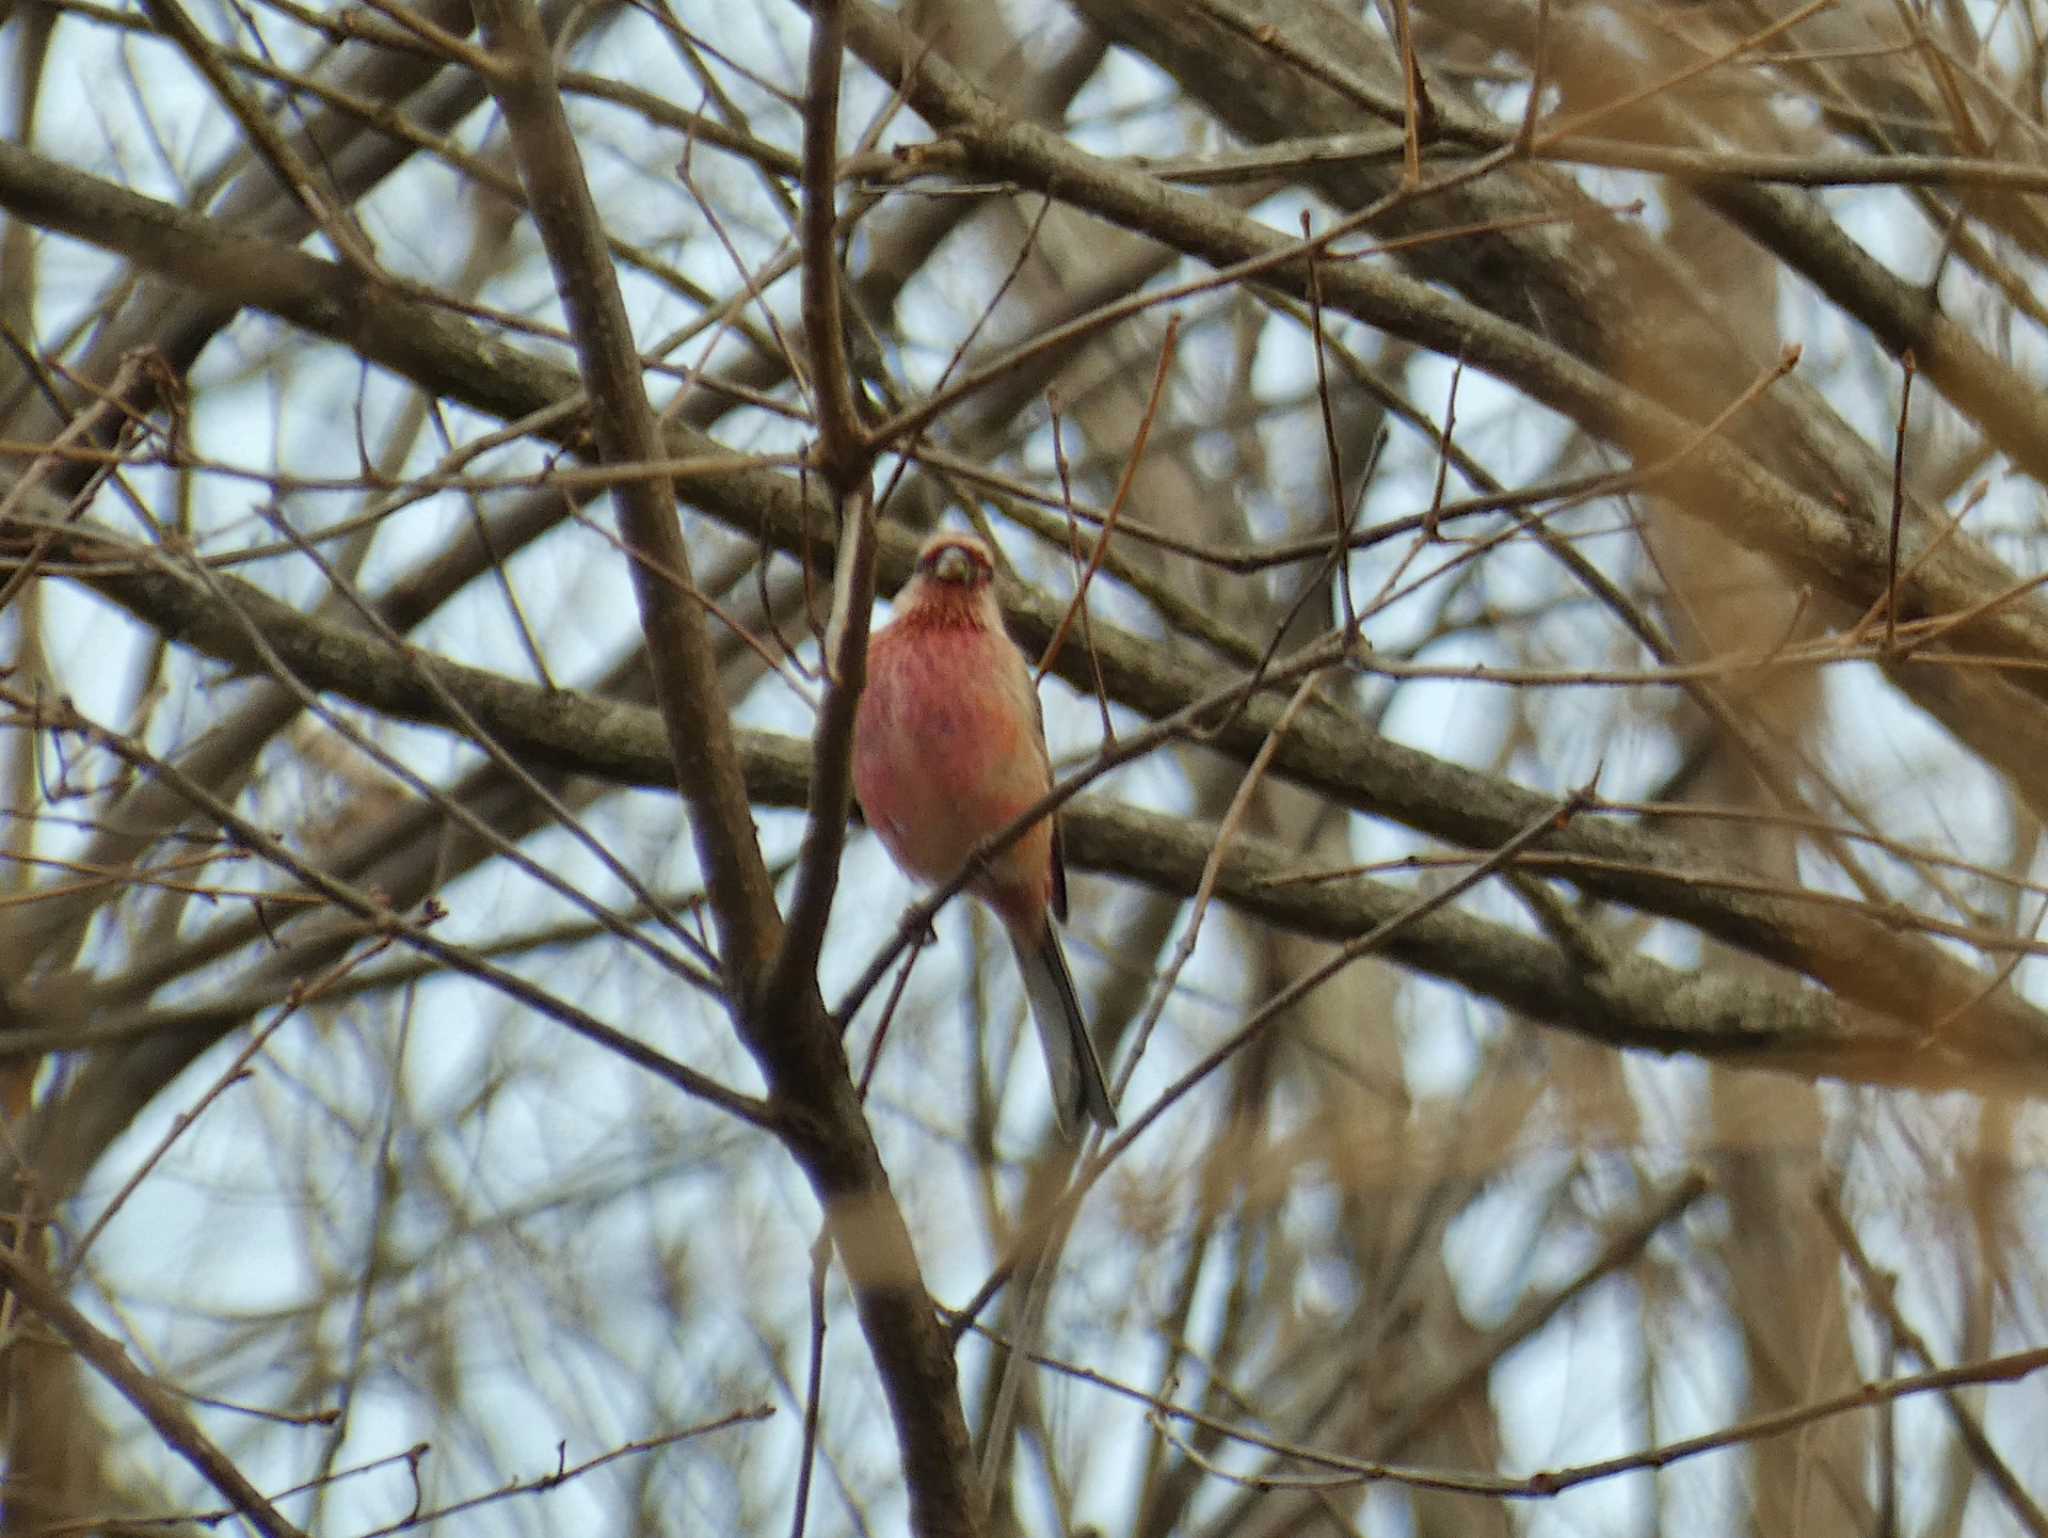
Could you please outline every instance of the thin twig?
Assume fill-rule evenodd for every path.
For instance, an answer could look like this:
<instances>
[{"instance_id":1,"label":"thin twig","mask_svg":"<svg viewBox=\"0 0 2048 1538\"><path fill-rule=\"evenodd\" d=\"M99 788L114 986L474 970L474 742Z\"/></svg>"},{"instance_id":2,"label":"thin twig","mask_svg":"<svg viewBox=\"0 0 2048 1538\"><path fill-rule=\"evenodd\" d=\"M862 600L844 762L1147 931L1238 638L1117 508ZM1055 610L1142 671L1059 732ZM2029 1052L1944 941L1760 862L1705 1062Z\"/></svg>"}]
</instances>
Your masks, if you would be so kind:
<instances>
[{"instance_id":1,"label":"thin twig","mask_svg":"<svg viewBox=\"0 0 2048 1538\"><path fill-rule=\"evenodd\" d=\"M1078 589L1085 563L1080 548L1080 532L1075 512L1071 473L1065 449L1062 415L1058 398L1048 392L1047 403L1053 458L1061 490L1067 550ZM1094 644L1091 612L1084 603L1080 609L1084 645L1087 652L1103 742L1113 743L1116 735L1107 684L1103 676L1100 654ZM1097 526L1106 528L1106 516Z\"/></svg>"},{"instance_id":2,"label":"thin twig","mask_svg":"<svg viewBox=\"0 0 2048 1538\"><path fill-rule=\"evenodd\" d=\"M1309 256L1309 299L1312 347L1316 370L1316 396L1324 435L1325 461L1330 488L1332 528L1337 532L1332 553L1341 561L1348 551L1355 508L1347 503L1343 456L1336 429L1334 405L1329 384L1323 307L1322 252L1316 251ZM1347 571L1340 581L1346 635L1355 635L1360 624ZM1305 239L1311 235L1310 215L1304 210L1300 225Z\"/></svg>"},{"instance_id":3,"label":"thin twig","mask_svg":"<svg viewBox=\"0 0 2048 1538\"><path fill-rule=\"evenodd\" d=\"M416 1509L401 1521L367 1531L360 1538L385 1538L496 1502L520 1496L548 1493L577 1478L626 1458L638 1456L739 1425L764 1421L774 1414L773 1406L761 1405L738 1410L704 1423L623 1444L572 1466L561 1460L553 1471L515 1482L436 1508Z\"/></svg>"},{"instance_id":4,"label":"thin twig","mask_svg":"<svg viewBox=\"0 0 2048 1538\"><path fill-rule=\"evenodd\" d=\"M865 477L871 456L854 398L843 329L835 215L838 110L844 45L844 15L840 0L812 0L807 93L803 123L803 193L800 227L802 259L802 309L819 439L818 460L835 492L844 497Z\"/></svg>"},{"instance_id":5,"label":"thin twig","mask_svg":"<svg viewBox=\"0 0 2048 1538\"><path fill-rule=\"evenodd\" d=\"M1194 952L1226 858L1280 744L1311 699L1324 674L1312 672L1303 677L1265 743L1244 772L1219 823L1214 850L1197 885L1176 951L1160 976L1149 1003L1133 1035L1133 1045L1115 1082L1115 1097L1121 1098L1144 1053L1149 1040Z\"/></svg>"},{"instance_id":6,"label":"thin twig","mask_svg":"<svg viewBox=\"0 0 2048 1538\"><path fill-rule=\"evenodd\" d=\"M1892 492L1887 549L1887 592L1884 652L1888 657L1896 651L1896 631L1900 598L1899 552L1906 494L1905 481L1906 448L1912 388L1917 369L1914 354L1910 348L1901 354L1902 383L1896 426L1892 470Z\"/></svg>"},{"instance_id":7,"label":"thin twig","mask_svg":"<svg viewBox=\"0 0 2048 1538\"><path fill-rule=\"evenodd\" d=\"M247 1077L250 1064L263 1052L276 1032L304 1006L322 997L328 985L374 958L391 942L387 937L360 954L348 956L306 986L294 986L291 995L268 1022L252 1033L250 1040L221 1071L189 1109L178 1113L157 1143L137 1165L68 1252L62 1280L67 1284L73 1281L101 1234L181 1137L227 1090Z\"/></svg>"},{"instance_id":8,"label":"thin twig","mask_svg":"<svg viewBox=\"0 0 2048 1538\"><path fill-rule=\"evenodd\" d=\"M1409 925L1451 903L1492 874L1514 863L1526 850L1562 828L1593 801L1598 774L1593 781L1552 806L1471 869L1438 890L1415 899L1364 934L1347 941L1320 964L1296 976L1255 1010L1240 1028L1186 1070L1087 1163L1058 1203L1041 1219L1018 1234L1006 1254L966 1305L950 1312L949 1328L956 1341L1008 1280L1021 1254L1079 1203L1123 1152L1217 1069L1306 997Z\"/></svg>"},{"instance_id":9,"label":"thin twig","mask_svg":"<svg viewBox=\"0 0 2048 1538\"><path fill-rule=\"evenodd\" d=\"M1858 1278L1869 1306L1884 1320L1891 1341L1932 1370L1938 1365L1927 1342L1908 1321L1898 1305L1894 1280L1880 1272L1865 1250L1835 1191L1826 1182L1815 1186L1814 1198L1824 1222ZM2014 1471L1994 1447L1977 1418L1955 1393L1943 1390L1941 1400L1961 1442L2006 1503L2016 1520L2035 1538L2048 1538L2048 1514L2036 1503Z\"/></svg>"},{"instance_id":10,"label":"thin twig","mask_svg":"<svg viewBox=\"0 0 2048 1538\"><path fill-rule=\"evenodd\" d=\"M1869 1382L1847 1392L1728 1425L1698 1436L1665 1443L1608 1459L1518 1477L1364 1459L1281 1440L1191 1408L1164 1400L1091 1369L1044 1356L1033 1359L1069 1377L1145 1405L1166 1418L1209 1429L1243 1444L1328 1472L1322 1475L1252 1477L1253 1488L1348 1487L1378 1483L1494 1499L1547 1500L1572 1489L1630 1473L1661 1470L1694 1457L1801 1430L1808 1426L1917 1395L1966 1387L2016 1383L2048 1369L2048 1348L2035 1348L1958 1367Z\"/></svg>"},{"instance_id":11,"label":"thin twig","mask_svg":"<svg viewBox=\"0 0 2048 1538\"><path fill-rule=\"evenodd\" d=\"M803 1538L807 1520L822 1408L826 1328L825 1287L832 1250L829 1232L821 1231L811 1248L808 1294L810 1312L809 1359L800 1455L790 1538Z\"/></svg>"},{"instance_id":12,"label":"thin twig","mask_svg":"<svg viewBox=\"0 0 2048 1538\"><path fill-rule=\"evenodd\" d=\"M1119 518L1133 486L1163 400L1177 346L1181 318L1176 314L1169 316L1156 363L1151 388L1116 489L1076 589L1039 658L1035 673L1041 680L1055 663L1077 612L1085 609L1088 589L1109 548Z\"/></svg>"},{"instance_id":13,"label":"thin twig","mask_svg":"<svg viewBox=\"0 0 2048 1538\"><path fill-rule=\"evenodd\" d=\"M236 812L233 807L131 738L97 724L68 702L38 702L0 685L0 699L51 727L87 738L140 771L150 774L243 846L365 922L373 933L391 935L450 969L479 979L680 1088L756 1126L773 1129L776 1123L769 1107L665 1056L521 978L429 933L427 928L295 856L283 842Z\"/></svg>"},{"instance_id":14,"label":"thin twig","mask_svg":"<svg viewBox=\"0 0 2048 1538\"><path fill-rule=\"evenodd\" d=\"M177 1396L137 1368L119 1342L96 1327L68 1301L42 1268L0 1246L0 1284L50 1327L141 1414L165 1445L189 1463L267 1538L306 1538L302 1531L285 1517L186 1413Z\"/></svg>"}]
</instances>

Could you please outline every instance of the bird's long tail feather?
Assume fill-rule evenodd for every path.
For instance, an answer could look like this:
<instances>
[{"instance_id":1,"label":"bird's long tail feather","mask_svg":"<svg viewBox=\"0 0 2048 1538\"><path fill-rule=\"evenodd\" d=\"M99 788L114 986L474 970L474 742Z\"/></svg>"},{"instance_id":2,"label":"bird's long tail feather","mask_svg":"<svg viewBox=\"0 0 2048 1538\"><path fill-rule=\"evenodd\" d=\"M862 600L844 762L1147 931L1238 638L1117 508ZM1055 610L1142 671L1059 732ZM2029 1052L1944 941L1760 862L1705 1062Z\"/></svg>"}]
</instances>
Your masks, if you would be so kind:
<instances>
[{"instance_id":1,"label":"bird's long tail feather","mask_svg":"<svg viewBox=\"0 0 2048 1538\"><path fill-rule=\"evenodd\" d=\"M1114 1130L1118 1121L1104 1073L1087 1026L1058 934L1048 921L1037 944L1018 940L1015 948L1030 1007L1048 1066L1058 1123L1064 1133L1073 1135L1085 1117Z\"/></svg>"}]
</instances>

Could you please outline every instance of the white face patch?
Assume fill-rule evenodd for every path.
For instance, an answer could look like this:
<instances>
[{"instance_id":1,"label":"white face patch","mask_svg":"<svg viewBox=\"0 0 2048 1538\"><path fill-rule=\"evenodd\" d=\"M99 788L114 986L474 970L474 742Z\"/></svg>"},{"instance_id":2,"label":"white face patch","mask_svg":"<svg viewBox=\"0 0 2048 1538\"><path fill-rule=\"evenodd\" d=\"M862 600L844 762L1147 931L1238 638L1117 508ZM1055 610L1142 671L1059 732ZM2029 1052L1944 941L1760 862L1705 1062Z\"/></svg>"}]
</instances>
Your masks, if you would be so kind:
<instances>
[{"instance_id":1,"label":"white face patch","mask_svg":"<svg viewBox=\"0 0 2048 1538\"><path fill-rule=\"evenodd\" d=\"M920 571L932 580L950 586L972 588L986 583L992 577L992 567L985 553L976 545L965 542L948 542L936 545L925 552L919 564Z\"/></svg>"}]
</instances>

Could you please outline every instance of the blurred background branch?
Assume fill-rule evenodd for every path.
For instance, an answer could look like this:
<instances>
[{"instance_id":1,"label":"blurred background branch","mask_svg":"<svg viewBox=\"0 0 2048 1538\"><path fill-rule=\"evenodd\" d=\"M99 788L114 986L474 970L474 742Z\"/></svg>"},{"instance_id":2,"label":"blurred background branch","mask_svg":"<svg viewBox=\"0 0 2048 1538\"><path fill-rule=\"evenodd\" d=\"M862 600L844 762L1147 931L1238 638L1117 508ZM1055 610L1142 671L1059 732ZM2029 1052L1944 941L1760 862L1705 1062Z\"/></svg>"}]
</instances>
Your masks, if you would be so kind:
<instances>
[{"instance_id":1,"label":"blurred background branch","mask_svg":"<svg viewBox=\"0 0 2048 1538\"><path fill-rule=\"evenodd\" d=\"M198 1529L234 1507L271 1531L949 1532L1982 1534L2040 1527L2048 1231L2035 1138L2048 1058L2048 648L2043 159L2048 15L2029 0L1591 5L1541 0L1034 0L642 5L296 4L16 0L0 7L0 1120L9 1201L0 1373L7 1534ZM1002 935L969 903L929 908L840 811L864 620L936 525L989 538L1016 638L1035 656L1063 636L1041 693L1064 801L1079 987L1137 1133L1097 1163L1055 1135Z\"/></svg>"}]
</instances>

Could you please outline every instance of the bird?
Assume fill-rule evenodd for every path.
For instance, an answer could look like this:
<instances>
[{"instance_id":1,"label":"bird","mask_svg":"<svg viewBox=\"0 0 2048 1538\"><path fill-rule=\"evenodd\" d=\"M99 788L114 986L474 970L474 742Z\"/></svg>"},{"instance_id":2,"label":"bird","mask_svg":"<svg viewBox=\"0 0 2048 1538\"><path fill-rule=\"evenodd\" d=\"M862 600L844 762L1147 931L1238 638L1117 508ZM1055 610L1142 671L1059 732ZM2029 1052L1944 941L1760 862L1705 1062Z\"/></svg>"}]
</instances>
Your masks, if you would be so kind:
<instances>
[{"instance_id":1,"label":"bird","mask_svg":"<svg viewBox=\"0 0 2048 1538\"><path fill-rule=\"evenodd\" d=\"M1040 703L1026 658L1008 635L995 591L990 547L970 535L943 532L925 541L890 622L872 635L854 729L853 778L861 813L899 868L918 882L938 885L957 876L983 841L1002 831L1045 797L1053 784ZM989 860L966 887L1001 919L1013 947L1048 1069L1058 1125L1070 1137L1086 1118L1110 1130L1117 1125L1115 1109L1054 921L1065 921L1068 895L1057 821L1047 815Z\"/></svg>"}]
</instances>

